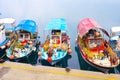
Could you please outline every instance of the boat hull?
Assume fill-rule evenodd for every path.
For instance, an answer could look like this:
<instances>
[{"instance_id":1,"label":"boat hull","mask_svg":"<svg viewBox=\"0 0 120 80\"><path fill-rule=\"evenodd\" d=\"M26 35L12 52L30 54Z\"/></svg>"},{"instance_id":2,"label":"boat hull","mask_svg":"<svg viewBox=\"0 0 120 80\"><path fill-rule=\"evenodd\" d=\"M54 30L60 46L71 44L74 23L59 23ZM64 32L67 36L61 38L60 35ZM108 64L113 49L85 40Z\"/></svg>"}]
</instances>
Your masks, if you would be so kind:
<instances>
[{"instance_id":1,"label":"boat hull","mask_svg":"<svg viewBox=\"0 0 120 80\"><path fill-rule=\"evenodd\" d=\"M77 44L80 51L80 53L83 59L86 63L99 70L105 73L108 73L110 69L115 68L113 67L106 67L100 66L98 65L93 63L84 57L84 50L83 52L82 47L79 42Z\"/></svg>"},{"instance_id":2,"label":"boat hull","mask_svg":"<svg viewBox=\"0 0 120 80\"><path fill-rule=\"evenodd\" d=\"M58 55L57 59L56 56L53 56L51 57L52 61L50 63L48 60L48 56L46 52L45 53L44 49L42 49L42 55L47 55L45 56L41 56L41 58L39 59L44 60L48 62L52 65L56 64L57 63L63 59L67 54L67 51L58 51L54 52ZM62 54L62 55L61 56L61 54Z\"/></svg>"},{"instance_id":3,"label":"boat hull","mask_svg":"<svg viewBox=\"0 0 120 80\"><path fill-rule=\"evenodd\" d=\"M35 51L33 50L25 56L17 58L11 59L9 57L11 56L7 56L9 60L14 62L18 62L23 63L33 64L33 65L37 63L38 55L39 48L40 44L36 44L35 48L36 46L36 50Z\"/></svg>"},{"instance_id":4,"label":"boat hull","mask_svg":"<svg viewBox=\"0 0 120 80\"><path fill-rule=\"evenodd\" d=\"M7 47L3 49L0 48L0 59L7 60L7 57L5 53L6 53L6 51Z\"/></svg>"},{"instance_id":5,"label":"boat hull","mask_svg":"<svg viewBox=\"0 0 120 80\"><path fill-rule=\"evenodd\" d=\"M10 40L8 39L6 39L0 47L1 47L0 50L0 59L7 60L8 59L5 53L6 53L6 49L7 50L9 46L5 46L7 45L7 42L8 44ZM3 48L2 49L2 47L3 47Z\"/></svg>"}]
</instances>

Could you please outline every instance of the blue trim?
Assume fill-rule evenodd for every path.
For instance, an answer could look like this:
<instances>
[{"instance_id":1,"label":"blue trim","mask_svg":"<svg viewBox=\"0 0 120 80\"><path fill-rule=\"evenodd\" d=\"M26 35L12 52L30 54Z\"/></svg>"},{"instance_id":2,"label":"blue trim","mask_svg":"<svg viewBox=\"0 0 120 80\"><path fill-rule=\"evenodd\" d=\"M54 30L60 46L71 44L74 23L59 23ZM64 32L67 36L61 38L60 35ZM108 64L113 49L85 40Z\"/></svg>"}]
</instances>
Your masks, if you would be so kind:
<instances>
[{"instance_id":1,"label":"blue trim","mask_svg":"<svg viewBox=\"0 0 120 80\"><path fill-rule=\"evenodd\" d=\"M9 39L4 40L1 44L0 42L0 46L2 46L8 43Z\"/></svg>"}]
</instances>

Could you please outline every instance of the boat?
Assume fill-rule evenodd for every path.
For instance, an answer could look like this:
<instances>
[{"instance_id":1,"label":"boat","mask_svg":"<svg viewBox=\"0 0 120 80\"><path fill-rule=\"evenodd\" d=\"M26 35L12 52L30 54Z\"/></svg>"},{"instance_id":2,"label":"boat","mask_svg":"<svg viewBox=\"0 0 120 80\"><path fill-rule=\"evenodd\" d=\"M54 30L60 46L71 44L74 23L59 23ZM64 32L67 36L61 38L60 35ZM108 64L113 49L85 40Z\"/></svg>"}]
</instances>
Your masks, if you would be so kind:
<instances>
[{"instance_id":1,"label":"boat","mask_svg":"<svg viewBox=\"0 0 120 80\"><path fill-rule=\"evenodd\" d=\"M15 23L15 19L11 18L4 18L0 19L0 61L1 63L5 61L7 58L5 53L7 52L5 52L6 50L10 45L12 41L11 38L12 38L14 34L13 29L11 32L8 28L6 31L6 25L10 26L8 27L12 26L13 27L12 25ZM8 37L8 35L9 35L9 36Z\"/></svg>"},{"instance_id":2,"label":"boat","mask_svg":"<svg viewBox=\"0 0 120 80\"><path fill-rule=\"evenodd\" d=\"M37 63L38 54L37 56L38 52L38 51L40 43L39 39L40 37L38 36L38 32L36 30L37 26L35 21L27 19L28 20L23 20L15 27L14 32L15 33L12 44L11 45L6 51L6 55L9 59L11 61L24 63L35 64Z\"/></svg>"},{"instance_id":3,"label":"boat","mask_svg":"<svg viewBox=\"0 0 120 80\"><path fill-rule=\"evenodd\" d=\"M82 56L82 57L86 63L87 63L100 71L105 72L103 73L108 73L110 69L111 69L118 66L119 64L119 60L116 52L114 52L114 51L110 45L109 40L110 37L107 31L100 26L96 21L90 18L86 18L82 20L81 20L79 24L78 25L78 33L77 40L76 42L78 47L80 51L80 53Z\"/></svg>"},{"instance_id":4,"label":"boat","mask_svg":"<svg viewBox=\"0 0 120 80\"><path fill-rule=\"evenodd\" d=\"M111 28L110 33L111 33L110 36L110 44L113 49L117 54L120 59L120 26L115 26Z\"/></svg>"},{"instance_id":5,"label":"boat","mask_svg":"<svg viewBox=\"0 0 120 80\"><path fill-rule=\"evenodd\" d=\"M40 56L40 60L44 60L51 64L52 65L56 64L57 63L63 59L64 59L64 58L66 55L71 53L72 52L70 44L70 38L67 34L67 29L66 20L63 18L54 18L56 19L52 19L48 24L45 29L46 34L48 31L48 35L47 33L45 41L42 45L41 47L40 45L40 50L38 54Z\"/></svg>"}]
</instances>

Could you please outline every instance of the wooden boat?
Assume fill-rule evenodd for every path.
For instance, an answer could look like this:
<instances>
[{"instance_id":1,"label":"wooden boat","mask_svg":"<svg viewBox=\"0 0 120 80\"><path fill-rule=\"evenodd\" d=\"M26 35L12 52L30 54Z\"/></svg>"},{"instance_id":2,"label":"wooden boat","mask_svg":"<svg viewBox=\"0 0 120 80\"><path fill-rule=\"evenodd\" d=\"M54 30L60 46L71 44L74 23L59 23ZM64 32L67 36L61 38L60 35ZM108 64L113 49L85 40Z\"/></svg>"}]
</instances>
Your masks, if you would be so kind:
<instances>
[{"instance_id":1,"label":"wooden boat","mask_svg":"<svg viewBox=\"0 0 120 80\"><path fill-rule=\"evenodd\" d=\"M52 65L58 62L63 59L66 55L71 53L72 51L70 45L70 39L66 32L67 28L66 22L64 18L59 18L51 20L47 27L45 28L46 32L47 30L49 34L48 34L44 43L42 47L41 45L40 51L38 55L40 55L40 59L45 60L51 64Z\"/></svg>"},{"instance_id":2,"label":"wooden boat","mask_svg":"<svg viewBox=\"0 0 120 80\"><path fill-rule=\"evenodd\" d=\"M86 18L82 20L81 20L78 26L78 32L77 43L80 50L80 52L82 56L82 57L84 60L85 61L89 64L95 68L97 68L97 69L106 73L112 68L113 68L119 65L119 60L117 55L113 50L110 45L107 39L107 36L109 40L109 35L106 30L103 29L97 22L90 18Z\"/></svg>"},{"instance_id":3,"label":"wooden boat","mask_svg":"<svg viewBox=\"0 0 120 80\"><path fill-rule=\"evenodd\" d=\"M37 28L36 22L32 20L22 20L15 28L15 33L12 44L11 45L6 51L6 54L9 59L9 60L17 62L21 62L25 63L36 64L37 62L38 54L37 56L39 45L40 45L38 34L36 31L36 26Z\"/></svg>"},{"instance_id":4,"label":"wooden boat","mask_svg":"<svg viewBox=\"0 0 120 80\"><path fill-rule=\"evenodd\" d=\"M0 19L0 62L3 62L7 59L6 56L5 52L8 47L10 46L11 42L11 38L12 38L14 33L12 32L14 31L10 31L8 28L6 31L6 25L9 25L9 27L12 26L12 25L15 21L15 19L11 18L2 18L4 19ZM9 30L9 35L8 33ZM7 35L6 36L6 34L7 34ZM7 36L8 35L10 36Z\"/></svg>"},{"instance_id":5,"label":"wooden boat","mask_svg":"<svg viewBox=\"0 0 120 80\"><path fill-rule=\"evenodd\" d=\"M110 31L111 31L110 40L110 44L114 51L117 53L118 57L120 57L120 26L115 26L113 27L112 27Z\"/></svg>"}]
</instances>

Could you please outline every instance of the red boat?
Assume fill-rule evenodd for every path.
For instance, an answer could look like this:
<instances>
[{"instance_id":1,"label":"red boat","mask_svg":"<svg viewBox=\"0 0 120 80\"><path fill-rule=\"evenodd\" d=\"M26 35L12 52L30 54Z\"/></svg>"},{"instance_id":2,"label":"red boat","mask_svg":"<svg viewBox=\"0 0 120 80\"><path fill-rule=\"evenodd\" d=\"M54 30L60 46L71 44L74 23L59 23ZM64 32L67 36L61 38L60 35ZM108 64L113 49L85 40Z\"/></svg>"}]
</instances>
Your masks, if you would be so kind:
<instances>
[{"instance_id":1,"label":"red boat","mask_svg":"<svg viewBox=\"0 0 120 80\"><path fill-rule=\"evenodd\" d=\"M80 55L81 53L82 57L84 60L85 61L89 64L95 68L96 68L101 71L107 73L110 69L115 67L119 65L119 60L117 55L113 50L110 45L107 39L109 39L109 35L106 30L101 27L97 22L90 18L86 18L82 20L81 20L78 26L78 32L77 43L80 50Z\"/></svg>"}]
</instances>

